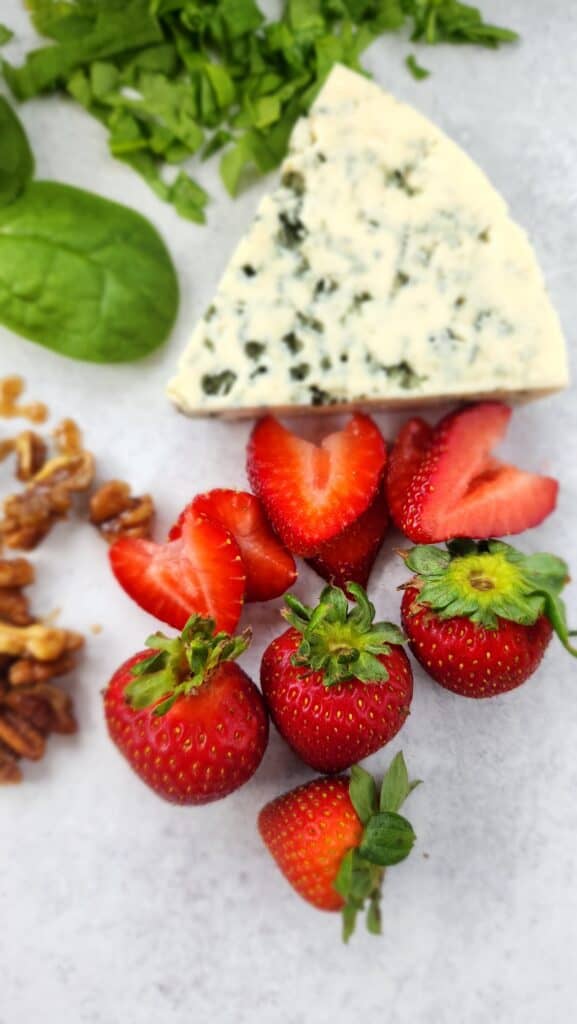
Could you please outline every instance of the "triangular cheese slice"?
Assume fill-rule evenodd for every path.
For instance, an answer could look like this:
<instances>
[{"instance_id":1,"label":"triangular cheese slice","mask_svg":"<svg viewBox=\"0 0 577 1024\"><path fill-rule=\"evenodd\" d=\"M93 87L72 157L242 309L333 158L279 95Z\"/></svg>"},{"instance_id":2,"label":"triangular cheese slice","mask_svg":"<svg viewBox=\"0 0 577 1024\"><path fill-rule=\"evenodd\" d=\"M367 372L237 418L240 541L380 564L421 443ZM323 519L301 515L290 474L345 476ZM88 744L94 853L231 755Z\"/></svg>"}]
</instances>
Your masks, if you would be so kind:
<instances>
[{"instance_id":1,"label":"triangular cheese slice","mask_svg":"<svg viewBox=\"0 0 577 1024\"><path fill-rule=\"evenodd\" d=\"M289 153L281 170L281 186L262 200L253 224L235 252L209 308L195 330L169 389L170 397L188 414L250 414L269 407L290 410L354 405L398 407L465 398L496 396L510 400L535 397L563 388L568 382L566 351L559 320L547 296L538 263L525 232L510 219L506 204L474 162L433 124L359 75L339 67L333 71L309 114L295 128Z\"/></svg>"}]
</instances>

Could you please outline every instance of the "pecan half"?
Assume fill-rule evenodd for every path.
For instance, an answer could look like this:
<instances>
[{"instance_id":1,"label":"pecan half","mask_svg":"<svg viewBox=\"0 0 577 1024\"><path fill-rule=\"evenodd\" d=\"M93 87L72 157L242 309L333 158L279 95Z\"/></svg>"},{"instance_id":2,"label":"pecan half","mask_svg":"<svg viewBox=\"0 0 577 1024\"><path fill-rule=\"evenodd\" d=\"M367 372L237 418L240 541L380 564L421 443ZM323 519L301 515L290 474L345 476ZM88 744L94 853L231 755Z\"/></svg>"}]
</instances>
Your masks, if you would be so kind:
<instances>
[{"instance_id":1,"label":"pecan half","mask_svg":"<svg viewBox=\"0 0 577 1024\"><path fill-rule=\"evenodd\" d=\"M94 473L94 460L90 452L82 451L71 455L58 455L46 462L28 484L23 492L8 497L4 503L4 517L0 522L0 537L8 547L29 550L35 548L51 529L55 522L67 516L72 503L71 494L89 489Z\"/></svg>"},{"instance_id":2,"label":"pecan half","mask_svg":"<svg viewBox=\"0 0 577 1024\"><path fill-rule=\"evenodd\" d=\"M17 687L38 683L65 675L75 667L75 659L72 652L67 652L57 659L46 662L35 661L29 658L20 658L12 662L7 671L7 679L12 686Z\"/></svg>"},{"instance_id":3,"label":"pecan half","mask_svg":"<svg viewBox=\"0 0 577 1024\"><path fill-rule=\"evenodd\" d=\"M84 644L84 638L76 633L62 629L46 626L41 623L34 623L25 627L12 626L0 621L0 655L4 654L17 658L27 657L42 662L55 662L68 652L79 649Z\"/></svg>"},{"instance_id":4,"label":"pecan half","mask_svg":"<svg viewBox=\"0 0 577 1024\"><path fill-rule=\"evenodd\" d=\"M3 704L0 707L0 741L18 756L35 761L41 759L45 751L45 736L24 718Z\"/></svg>"},{"instance_id":5,"label":"pecan half","mask_svg":"<svg viewBox=\"0 0 577 1024\"><path fill-rule=\"evenodd\" d=\"M10 588L27 586L34 582L35 576L34 567L26 558L0 559L0 588Z\"/></svg>"},{"instance_id":6,"label":"pecan half","mask_svg":"<svg viewBox=\"0 0 577 1024\"><path fill-rule=\"evenodd\" d=\"M18 626L26 626L32 623L28 601L25 595L17 588L2 588L0 591L0 619L11 625Z\"/></svg>"},{"instance_id":7,"label":"pecan half","mask_svg":"<svg viewBox=\"0 0 577 1024\"><path fill-rule=\"evenodd\" d=\"M123 481L111 480L102 485L90 498L90 520L109 543L123 536L150 538L155 509L151 495L132 496L130 486Z\"/></svg>"}]
</instances>

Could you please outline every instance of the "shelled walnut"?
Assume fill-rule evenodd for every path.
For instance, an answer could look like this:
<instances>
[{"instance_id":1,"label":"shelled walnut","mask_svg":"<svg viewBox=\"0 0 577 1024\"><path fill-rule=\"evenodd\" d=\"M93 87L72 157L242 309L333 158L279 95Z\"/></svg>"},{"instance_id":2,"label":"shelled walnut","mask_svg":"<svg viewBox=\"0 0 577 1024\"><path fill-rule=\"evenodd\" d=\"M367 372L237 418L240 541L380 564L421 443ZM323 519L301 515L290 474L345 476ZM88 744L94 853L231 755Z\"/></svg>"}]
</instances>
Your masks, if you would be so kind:
<instances>
[{"instance_id":1,"label":"shelled walnut","mask_svg":"<svg viewBox=\"0 0 577 1024\"><path fill-rule=\"evenodd\" d=\"M83 449L80 431L72 420L64 420L54 431L56 454L47 459L42 440L28 431L13 441L18 460L18 476L28 481L25 489L6 498L3 507L4 516L0 521L0 542L4 542L8 548L30 550L36 547L57 521L66 517L71 507L73 494L89 490L94 474L94 460L91 453Z\"/></svg>"},{"instance_id":2,"label":"shelled walnut","mask_svg":"<svg viewBox=\"0 0 577 1024\"><path fill-rule=\"evenodd\" d=\"M143 538L150 538L155 509L152 497L148 494L132 497L129 485L122 481L112 480L102 485L90 498L90 520L109 543L123 536Z\"/></svg>"},{"instance_id":3,"label":"shelled walnut","mask_svg":"<svg viewBox=\"0 0 577 1024\"><path fill-rule=\"evenodd\" d=\"M21 589L34 581L33 567L24 559L0 559L0 784L21 781L20 759L39 760L43 755L49 733L70 733L77 730L70 697L51 682L74 669L75 653L83 644L83 638L78 634L35 621L30 614L27 600Z\"/></svg>"}]
</instances>

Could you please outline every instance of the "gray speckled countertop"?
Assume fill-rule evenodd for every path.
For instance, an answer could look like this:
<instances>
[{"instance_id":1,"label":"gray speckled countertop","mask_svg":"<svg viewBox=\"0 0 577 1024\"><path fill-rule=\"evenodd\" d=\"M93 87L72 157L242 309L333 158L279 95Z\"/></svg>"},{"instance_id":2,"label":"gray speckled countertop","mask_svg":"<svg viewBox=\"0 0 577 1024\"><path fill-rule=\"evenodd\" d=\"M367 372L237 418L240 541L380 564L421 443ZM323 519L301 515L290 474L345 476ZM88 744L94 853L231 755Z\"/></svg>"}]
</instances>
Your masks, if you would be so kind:
<instances>
[{"instance_id":1,"label":"gray speckled countertop","mask_svg":"<svg viewBox=\"0 0 577 1024\"><path fill-rule=\"evenodd\" d=\"M211 1024L341 1024L353 1020L408 1024L567 1024L575 1017L577 920L577 670L555 642L538 676L517 692L489 702L471 703L446 693L417 673L413 714L393 747L369 760L377 771L402 744L412 771L427 782L411 798L410 815L420 839L411 859L391 871L385 887L384 936L379 942L360 932L347 949L341 948L336 918L315 912L293 895L260 845L254 822L261 804L309 775L274 734L266 760L251 784L224 803L187 811L162 804L132 776L106 738L98 693L117 664L138 646L152 622L124 597L109 576L99 539L80 523L58 529L38 554L37 608L61 607L64 622L83 630L98 622L104 631L90 639L74 686L82 729L74 740L53 741L45 762L28 769L24 786L0 791L0 1024L182 1024L210 1019ZM178 328L165 351L138 367L90 367L65 361L0 330L0 372L22 372L33 396L46 399L57 415L70 414L81 420L104 477L117 475L157 494L163 526L196 488L243 483L243 448L249 426L185 421L170 409L161 391L195 318L202 311L234 242L249 221L258 191L233 204L217 188L206 231L177 220L130 171L107 156L100 128L78 109L50 100L28 104L21 113L32 138L41 175L54 176L137 205L167 234L181 274L183 299ZM523 44L496 53L444 47L421 55L435 74L423 84L412 81L401 63L407 49L394 37L375 45L368 60L379 82L435 119L480 162L530 231L575 355L577 252L577 93L574 64L577 47L577 11L565 0L483 1L485 12L522 30ZM563 482L559 511L543 527L524 538L525 549L562 551L577 566L577 405L573 391L519 411L506 448L521 462L554 472ZM380 560L372 590L380 611L394 618L398 609L392 541ZM258 652L278 628L278 604L250 612L260 638L246 664L256 669ZM11 53L26 42L26 21L19 0L2 0L1 19L23 33ZM301 594L312 598L317 579L303 572ZM577 621L577 586L566 591ZM399 419L381 417L385 430Z\"/></svg>"}]
</instances>

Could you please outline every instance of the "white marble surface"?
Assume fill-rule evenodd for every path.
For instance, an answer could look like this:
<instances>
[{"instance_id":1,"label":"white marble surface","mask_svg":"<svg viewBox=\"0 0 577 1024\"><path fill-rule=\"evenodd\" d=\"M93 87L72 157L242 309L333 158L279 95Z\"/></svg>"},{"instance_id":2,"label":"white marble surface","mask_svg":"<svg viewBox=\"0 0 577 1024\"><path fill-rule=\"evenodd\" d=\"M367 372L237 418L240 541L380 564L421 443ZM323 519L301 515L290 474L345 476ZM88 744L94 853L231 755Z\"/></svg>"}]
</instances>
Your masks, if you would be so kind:
<instances>
[{"instance_id":1,"label":"white marble surface","mask_svg":"<svg viewBox=\"0 0 577 1024\"><path fill-rule=\"evenodd\" d=\"M255 831L256 812L267 799L310 776L275 735L255 781L226 802L194 811L164 805L133 777L105 736L99 693L115 666L139 645L153 623L124 597L110 576L100 541L84 524L59 527L36 557L40 579L36 599L39 610L61 607L63 621L82 630L101 623L104 631L90 640L74 685L81 726L78 738L52 742L45 762L27 770L26 784L0 793L0 1024L183 1024L210 1018L211 1024L341 1024L356 1019L402 1024L563 1024L574 1019L577 930L577 667L554 642L539 675L519 691L491 702L470 703L441 690L417 672L413 714L392 749L370 759L377 771L401 745L413 771L427 782L411 797L410 814L420 840L411 859L389 873L381 941L360 933L346 950L340 945L337 919L315 912L293 895L266 854ZM179 326L164 351L140 366L108 368L69 362L0 330L0 371L25 374L32 396L46 398L56 415L71 414L82 421L104 477L119 475L156 494L163 526L196 488L243 483L243 449L249 426L185 421L169 408L161 390L196 315L203 309L233 243L249 220L258 194L231 203L217 188L206 231L177 220L131 172L107 156L100 128L76 107L49 100L28 104L21 112L37 153L39 173L94 189L142 209L166 234L179 269L183 296ZM497 54L445 47L421 55L435 75L425 83L414 83L401 65L406 48L394 37L375 46L368 60L379 81L432 116L480 161L532 235L575 354L577 251L577 94L573 61L577 46L577 13L565 0L484 1L486 12L521 28L523 44ZM518 412L507 449L527 466L551 471L563 481L559 511L543 527L522 539L526 549L565 552L576 566L577 404L574 391ZM391 540L375 574L372 591L380 611L393 618L399 610ZM246 664L256 670L259 652L279 627L277 605L250 614L258 639ZM26 43L26 19L17 0L2 0L0 19L21 30L20 44ZM318 587L314 575L303 572L299 590L309 598ZM566 591L577 620L577 586Z\"/></svg>"}]
</instances>

